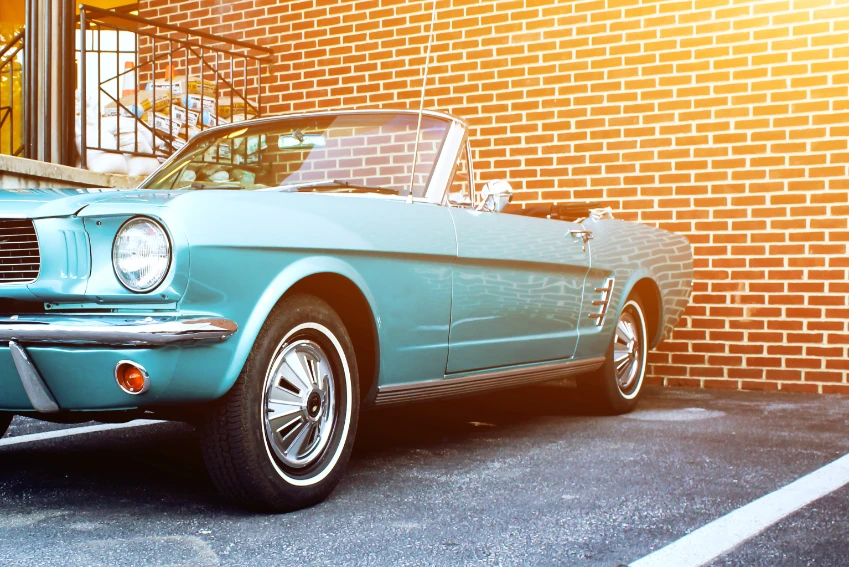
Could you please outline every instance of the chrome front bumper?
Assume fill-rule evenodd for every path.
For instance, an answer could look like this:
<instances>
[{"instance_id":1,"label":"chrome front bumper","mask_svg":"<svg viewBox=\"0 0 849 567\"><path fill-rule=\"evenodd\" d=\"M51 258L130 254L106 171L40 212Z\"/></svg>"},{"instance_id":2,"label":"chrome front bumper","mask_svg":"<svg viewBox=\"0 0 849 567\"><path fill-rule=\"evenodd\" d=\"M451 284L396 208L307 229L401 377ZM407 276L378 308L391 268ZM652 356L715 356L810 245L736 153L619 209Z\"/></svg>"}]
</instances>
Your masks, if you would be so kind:
<instances>
[{"instance_id":1,"label":"chrome front bumper","mask_svg":"<svg viewBox=\"0 0 849 567\"><path fill-rule=\"evenodd\" d=\"M157 346L204 342L215 342L224 340L235 333L238 327L235 322L222 318L146 317L131 317L120 315L108 316L51 316L10 318L0 319L0 343L13 341L24 344L39 344L128 347Z\"/></svg>"},{"instance_id":2,"label":"chrome front bumper","mask_svg":"<svg viewBox=\"0 0 849 567\"><path fill-rule=\"evenodd\" d=\"M61 409L26 350L25 345L49 345L135 347L150 347L172 345L190 345L207 342L220 342L234 334L238 328L235 322L221 318L162 317L114 315L92 316L56 315L0 318L0 343L8 343L11 355L19 377L32 407L40 413L58 413Z\"/></svg>"}]
</instances>

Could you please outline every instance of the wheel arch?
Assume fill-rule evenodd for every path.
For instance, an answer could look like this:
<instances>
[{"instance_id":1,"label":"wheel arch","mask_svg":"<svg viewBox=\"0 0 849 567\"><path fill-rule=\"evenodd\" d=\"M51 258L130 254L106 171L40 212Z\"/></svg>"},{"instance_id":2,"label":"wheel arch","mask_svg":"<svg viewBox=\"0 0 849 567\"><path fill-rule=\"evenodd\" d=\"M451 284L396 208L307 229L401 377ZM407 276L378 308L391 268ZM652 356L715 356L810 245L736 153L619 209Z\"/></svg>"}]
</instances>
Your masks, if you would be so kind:
<instances>
[{"instance_id":1,"label":"wheel arch","mask_svg":"<svg viewBox=\"0 0 849 567\"><path fill-rule=\"evenodd\" d=\"M280 300L294 293L309 293L327 302L340 317L351 339L356 357L360 384L361 400L372 400L376 393L379 364L379 344L377 332L377 326L371 306L361 289L350 279L340 274L331 272L321 272L305 277L294 284L281 296Z\"/></svg>"},{"instance_id":2,"label":"wheel arch","mask_svg":"<svg viewBox=\"0 0 849 567\"><path fill-rule=\"evenodd\" d=\"M365 281L351 265L337 258L327 257L314 257L302 259L286 267L269 285L257 301L251 314L239 333L240 337L227 372L224 391L229 390L238 377L262 327L273 309L283 298L295 293L303 292L312 294L324 300L338 313L350 335L357 358L361 396L365 402L371 401L376 393L380 364L379 316L374 299Z\"/></svg>"},{"instance_id":3,"label":"wheel arch","mask_svg":"<svg viewBox=\"0 0 849 567\"><path fill-rule=\"evenodd\" d=\"M646 320L646 327L647 331L650 335L649 348L652 349L658 345L663 335L663 305L660 290L658 284L651 278L646 276L640 278L634 282L623 296L623 302L634 295L639 295Z\"/></svg>"}]
</instances>

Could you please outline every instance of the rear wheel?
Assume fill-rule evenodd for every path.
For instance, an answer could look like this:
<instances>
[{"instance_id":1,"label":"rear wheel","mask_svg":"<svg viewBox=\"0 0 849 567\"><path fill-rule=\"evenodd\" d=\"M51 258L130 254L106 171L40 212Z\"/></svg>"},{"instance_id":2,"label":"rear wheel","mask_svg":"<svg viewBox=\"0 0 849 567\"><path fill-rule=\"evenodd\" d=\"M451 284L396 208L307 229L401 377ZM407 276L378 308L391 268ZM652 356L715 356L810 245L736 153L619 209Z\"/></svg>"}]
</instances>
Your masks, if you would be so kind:
<instances>
[{"instance_id":1,"label":"rear wheel","mask_svg":"<svg viewBox=\"0 0 849 567\"><path fill-rule=\"evenodd\" d=\"M4 436L8 429L15 414L7 413L0 413L0 439Z\"/></svg>"},{"instance_id":2,"label":"rear wheel","mask_svg":"<svg viewBox=\"0 0 849 567\"><path fill-rule=\"evenodd\" d=\"M327 303L317 297L299 294L285 299L273 310L262 330L239 378L229 393L217 404L203 429L202 446L205 461L212 479L222 493L239 504L260 511L283 512L314 505L329 495L339 480L352 450L359 410L359 396L356 361L350 339L339 317Z\"/></svg>"},{"instance_id":3,"label":"rear wheel","mask_svg":"<svg viewBox=\"0 0 849 567\"><path fill-rule=\"evenodd\" d=\"M619 316L614 333L607 351L604 364L597 372L578 381L578 385L583 395L602 413L614 415L630 412L636 407L641 393L645 375L648 346L644 312L638 296L630 296Z\"/></svg>"}]
</instances>

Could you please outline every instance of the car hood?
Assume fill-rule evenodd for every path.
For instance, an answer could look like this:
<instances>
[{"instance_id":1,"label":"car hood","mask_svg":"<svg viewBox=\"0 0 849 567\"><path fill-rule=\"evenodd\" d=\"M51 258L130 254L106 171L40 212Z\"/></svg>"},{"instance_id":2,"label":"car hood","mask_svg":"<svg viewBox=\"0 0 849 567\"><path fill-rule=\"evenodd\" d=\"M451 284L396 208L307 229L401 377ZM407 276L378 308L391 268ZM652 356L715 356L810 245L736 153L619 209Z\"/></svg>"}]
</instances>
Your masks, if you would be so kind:
<instances>
[{"instance_id":1,"label":"car hood","mask_svg":"<svg viewBox=\"0 0 849 567\"><path fill-rule=\"evenodd\" d=\"M107 189L10 189L0 191L0 218L41 218L66 216L78 214L84 208L95 203L129 203L166 201L174 197L174 193L153 192L148 191Z\"/></svg>"}]
</instances>

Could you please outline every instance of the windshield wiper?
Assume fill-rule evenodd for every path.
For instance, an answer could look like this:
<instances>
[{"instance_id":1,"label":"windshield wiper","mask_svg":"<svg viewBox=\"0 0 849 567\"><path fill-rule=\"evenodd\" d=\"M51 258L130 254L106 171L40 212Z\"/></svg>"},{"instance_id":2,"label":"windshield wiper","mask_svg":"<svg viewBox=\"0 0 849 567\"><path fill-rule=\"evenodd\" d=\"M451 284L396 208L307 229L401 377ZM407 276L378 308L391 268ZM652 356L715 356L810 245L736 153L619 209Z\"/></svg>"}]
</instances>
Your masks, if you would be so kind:
<instances>
[{"instance_id":1,"label":"windshield wiper","mask_svg":"<svg viewBox=\"0 0 849 567\"><path fill-rule=\"evenodd\" d=\"M333 181L313 182L309 182L296 184L284 185L280 187L280 191L300 192L319 191L323 190L327 192L369 193L374 193L394 195L400 195L399 191L390 188L375 186L360 185L354 184L344 180L331 180Z\"/></svg>"},{"instance_id":2,"label":"windshield wiper","mask_svg":"<svg viewBox=\"0 0 849 567\"><path fill-rule=\"evenodd\" d=\"M198 190L216 189L227 190L239 190L243 188L242 184L224 183L217 185L212 184L208 185L201 182L195 182L190 185L191 189Z\"/></svg>"}]
</instances>

